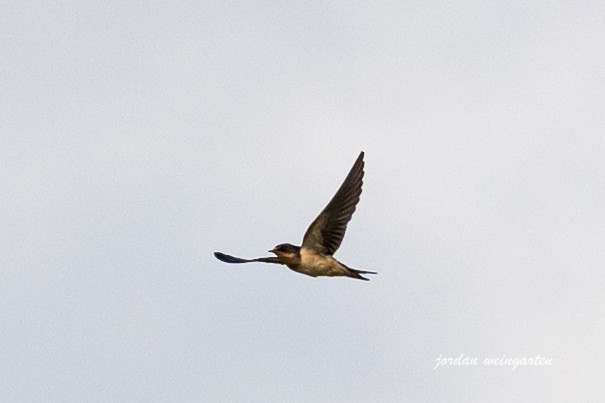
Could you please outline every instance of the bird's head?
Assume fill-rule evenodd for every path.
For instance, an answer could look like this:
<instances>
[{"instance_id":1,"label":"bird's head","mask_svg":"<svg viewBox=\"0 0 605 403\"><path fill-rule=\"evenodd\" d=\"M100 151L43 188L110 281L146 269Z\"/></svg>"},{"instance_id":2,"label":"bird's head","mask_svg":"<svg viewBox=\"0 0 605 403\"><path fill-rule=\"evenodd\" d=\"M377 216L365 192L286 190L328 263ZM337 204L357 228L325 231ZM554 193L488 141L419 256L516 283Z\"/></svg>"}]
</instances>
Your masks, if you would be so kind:
<instances>
[{"instance_id":1,"label":"bird's head","mask_svg":"<svg viewBox=\"0 0 605 403\"><path fill-rule=\"evenodd\" d=\"M290 260L296 258L300 251L300 247L287 243L283 244L279 244L272 249L268 251L274 254L279 258L286 260Z\"/></svg>"}]
</instances>

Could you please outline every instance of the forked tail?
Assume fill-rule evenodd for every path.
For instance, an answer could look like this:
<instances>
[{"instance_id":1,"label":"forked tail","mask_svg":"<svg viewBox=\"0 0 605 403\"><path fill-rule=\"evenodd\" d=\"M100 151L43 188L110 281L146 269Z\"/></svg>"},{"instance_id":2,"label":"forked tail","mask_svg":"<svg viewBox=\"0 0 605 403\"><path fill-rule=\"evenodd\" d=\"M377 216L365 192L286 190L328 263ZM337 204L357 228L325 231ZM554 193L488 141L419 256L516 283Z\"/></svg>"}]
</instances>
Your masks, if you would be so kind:
<instances>
[{"instance_id":1,"label":"forked tail","mask_svg":"<svg viewBox=\"0 0 605 403\"><path fill-rule=\"evenodd\" d=\"M343 265L350 273L349 277L362 280L369 281L369 279L365 277L361 276L361 274L374 274L374 275L378 274L377 272L369 271L365 271L351 268L345 265Z\"/></svg>"}]
</instances>

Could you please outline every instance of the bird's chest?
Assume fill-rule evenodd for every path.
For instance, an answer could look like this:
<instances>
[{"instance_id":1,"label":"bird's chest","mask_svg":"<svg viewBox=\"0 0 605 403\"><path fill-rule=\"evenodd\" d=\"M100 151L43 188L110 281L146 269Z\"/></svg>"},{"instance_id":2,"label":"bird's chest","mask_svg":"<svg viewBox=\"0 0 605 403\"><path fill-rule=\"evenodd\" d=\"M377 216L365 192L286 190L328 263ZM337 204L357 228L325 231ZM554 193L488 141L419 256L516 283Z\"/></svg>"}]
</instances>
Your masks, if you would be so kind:
<instances>
[{"instance_id":1,"label":"bird's chest","mask_svg":"<svg viewBox=\"0 0 605 403\"><path fill-rule=\"evenodd\" d=\"M304 249L300 253L300 264L295 267L289 266L291 269L311 276L317 276L326 275L333 270L333 267L336 262L331 256L325 256L314 252L310 252Z\"/></svg>"}]
</instances>

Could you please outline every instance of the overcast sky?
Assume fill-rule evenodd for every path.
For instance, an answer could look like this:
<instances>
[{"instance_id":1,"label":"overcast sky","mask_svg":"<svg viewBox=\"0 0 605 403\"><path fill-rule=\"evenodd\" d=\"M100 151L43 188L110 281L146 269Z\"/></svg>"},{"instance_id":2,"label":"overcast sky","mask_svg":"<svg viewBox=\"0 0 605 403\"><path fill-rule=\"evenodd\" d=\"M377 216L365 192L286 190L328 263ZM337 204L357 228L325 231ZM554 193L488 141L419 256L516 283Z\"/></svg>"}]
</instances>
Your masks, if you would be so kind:
<instances>
[{"instance_id":1,"label":"overcast sky","mask_svg":"<svg viewBox=\"0 0 605 403\"><path fill-rule=\"evenodd\" d=\"M596 1L340 2L13 2L0 5L0 401L131 402L173 401L342 402L536 402L605 402L605 290L605 3ZM337 258L354 268L379 271L369 283L345 278L311 278L274 265L227 265L212 257L215 250L245 257L263 256L279 242L300 243L305 230L340 185L361 149L367 153L364 191ZM549 358L550 366L485 366L484 358ZM477 365L435 367L437 357L457 357L477 358Z\"/></svg>"}]
</instances>

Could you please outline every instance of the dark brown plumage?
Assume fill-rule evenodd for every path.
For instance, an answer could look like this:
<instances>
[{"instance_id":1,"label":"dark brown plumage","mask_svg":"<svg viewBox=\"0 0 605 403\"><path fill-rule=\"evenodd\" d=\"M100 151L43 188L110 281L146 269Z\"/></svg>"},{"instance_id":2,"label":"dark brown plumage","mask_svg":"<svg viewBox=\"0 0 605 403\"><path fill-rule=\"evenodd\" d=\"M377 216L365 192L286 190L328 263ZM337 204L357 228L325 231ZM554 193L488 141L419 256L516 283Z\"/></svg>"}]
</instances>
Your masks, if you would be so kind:
<instances>
[{"instance_id":1,"label":"dark brown plumage","mask_svg":"<svg viewBox=\"0 0 605 403\"><path fill-rule=\"evenodd\" d=\"M219 252L214 252L216 258L227 263L239 263L258 262L282 264L297 272L315 277L320 276L344 276L364 280L369 280L360 274L377 274L374 272L364 271L351 268L340 262L332 256L340 246L344 237L348 223L351 219L361 196L364 172L364 154L362 150L346 178L332 199L311 224L304 235L301 247L289 244L281 244L270 250L277 257L266 257L251 259L244 259L232 256Z\"/></svg>"},{"instance_id":2,"label":"dark brown plumage","mask_svg":"<svg viewBox=\"0 0 605 403\"><path fill-rule=\"evenodd\" d=\"M333 255L341 244L346 231L347 225L356 209L356 206L359 201L362 190L364 171L363 150L358 157L346 178L332 199L324 209L312 223L307 230L304 236L302 247L312 249L320 253L327 255Z\"/></svg>"}]
</instances>

